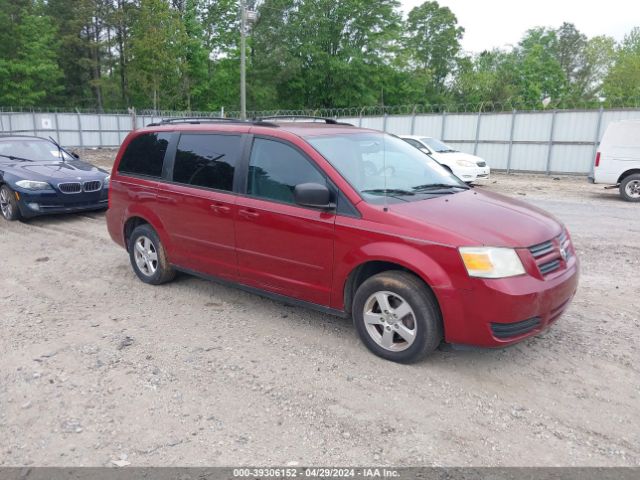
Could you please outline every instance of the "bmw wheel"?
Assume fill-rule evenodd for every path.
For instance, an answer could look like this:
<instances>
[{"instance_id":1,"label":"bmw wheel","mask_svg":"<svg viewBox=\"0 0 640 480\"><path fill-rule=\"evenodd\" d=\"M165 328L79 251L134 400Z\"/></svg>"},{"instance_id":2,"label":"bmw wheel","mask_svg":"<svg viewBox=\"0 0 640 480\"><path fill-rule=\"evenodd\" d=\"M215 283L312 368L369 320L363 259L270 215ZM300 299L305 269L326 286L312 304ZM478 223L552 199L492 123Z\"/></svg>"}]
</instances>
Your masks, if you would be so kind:
<instances>
[{"instance_id":1,"label":"bmw wheel","mask_svg":"<svg viewBox=\"0 0 640 480\"><path fill-rule=\"evenodd\" d=\"M11 221L19 220L21 217L21 215L14 192L9 186L5 184L0 189L0 211L2 215L6 220Z\"/></svg>"}]
</instances>

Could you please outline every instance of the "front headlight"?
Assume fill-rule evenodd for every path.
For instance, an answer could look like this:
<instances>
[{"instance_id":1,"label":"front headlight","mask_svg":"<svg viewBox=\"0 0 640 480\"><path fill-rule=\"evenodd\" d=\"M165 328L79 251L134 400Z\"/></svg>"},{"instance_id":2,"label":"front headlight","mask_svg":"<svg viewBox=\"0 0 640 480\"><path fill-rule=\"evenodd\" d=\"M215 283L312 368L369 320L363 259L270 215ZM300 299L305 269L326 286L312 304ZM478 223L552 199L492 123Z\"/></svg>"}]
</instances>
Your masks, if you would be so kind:
<instances>
[{"instance_id":1,"label":"front headlight","mask_svg":"<svg viewBox=\"0 0 640 480\"><path fill-rule=\"evenodd\" d=\"M16 185L22 188L29 190L47 190L52 188L49 183L45 182L28 180L20 180L16 182Z\"/></svg>"},{"instance_id":2,"label":"front headlight","mask_svg":"<svg viewBox=\"0 0 640 480\"><path fill-rule=\"evenodd\" d=\"M461 167L474 167L477 165L473 162L468 160L464 160L460 159L462 160L456 160L456 164Z\"/></svg>"},{"instance_id":3,"label":"front headlight","mask_svg":"<svg viewBox=\"0 0 640 480\"><path fill-rule=\"evenodd\" d=\"M468 273L471 277L488 278L493 279L511 277L524 274L525 270L519 257L515 250L510 248L478 247L461 247L459 250Z\"/></svg>"},{"instance_id":4,"label":"front headlight","mask_svg":"<svg viewBox=\"0 0 640 480\"><path fill-rule=\"evenodd\" d=\"M106 177L105 178L103 181L103 188L108 188L110 184L110 180L111 176L110 175Z\"/></svg>"}]
</instances>

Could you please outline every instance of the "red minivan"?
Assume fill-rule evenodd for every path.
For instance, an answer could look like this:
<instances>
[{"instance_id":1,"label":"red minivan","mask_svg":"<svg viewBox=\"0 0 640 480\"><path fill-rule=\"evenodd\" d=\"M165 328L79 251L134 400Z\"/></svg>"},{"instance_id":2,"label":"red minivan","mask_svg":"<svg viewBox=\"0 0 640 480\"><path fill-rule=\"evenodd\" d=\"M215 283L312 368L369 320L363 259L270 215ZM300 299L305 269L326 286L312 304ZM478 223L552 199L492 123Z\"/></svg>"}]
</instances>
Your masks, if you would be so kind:
<instances>
[{"instance_id":1,"label":"red minivan","mask_svg":"<svg viewBox=\"0 0 640 480\"><path fill-rule=\"evenodd\" d=\"M143 282L156 285L170 281L178 271L232 284L280 300L352 318L360 338L374 354L398 362L414 362L435 349L442 342L489 347L507 346L547 329L564 312L577 290L578 260L567 229L548 213L517 200L471 188L421 152L395 136L343 124L330 119L297 121L270 120L174 119L131 132L122 145L113 168L109 192L108 229L113 239L128 251L134 271Z\"/></svg>"}]
</instances>

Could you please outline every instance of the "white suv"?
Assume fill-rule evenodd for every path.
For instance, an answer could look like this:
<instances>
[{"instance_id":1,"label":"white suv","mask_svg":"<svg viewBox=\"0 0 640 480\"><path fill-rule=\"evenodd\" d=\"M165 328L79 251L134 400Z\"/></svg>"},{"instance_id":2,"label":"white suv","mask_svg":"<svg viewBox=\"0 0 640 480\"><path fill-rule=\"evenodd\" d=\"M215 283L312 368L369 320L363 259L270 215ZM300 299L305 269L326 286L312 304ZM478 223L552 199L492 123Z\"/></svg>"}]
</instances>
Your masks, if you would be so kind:
<instances>
[{"instance_id":1,"label":"white suv","mask_svg":"<svg viewBox=\"0 0 640 480\"><path fill-rule=\"evenodd\" d=\"M458 151L445 144L439 140L429 137L421 136L399 135L400 138L429 155L439 163L447 168L455 175L466 183L471 183L477 180L484 180L489 179L490 173L490 168L482 158L473 155Z\"/></svg>"}]
</instances>

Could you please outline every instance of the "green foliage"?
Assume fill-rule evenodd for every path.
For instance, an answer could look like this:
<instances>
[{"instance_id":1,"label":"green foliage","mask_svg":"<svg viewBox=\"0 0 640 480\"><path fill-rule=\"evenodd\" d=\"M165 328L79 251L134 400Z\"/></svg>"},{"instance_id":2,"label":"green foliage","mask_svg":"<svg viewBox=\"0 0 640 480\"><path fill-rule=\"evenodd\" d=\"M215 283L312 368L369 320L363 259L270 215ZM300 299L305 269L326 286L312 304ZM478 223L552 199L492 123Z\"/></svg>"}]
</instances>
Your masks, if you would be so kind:
<instances>
[{"instance_id":1,"label":"green foliage","mask_svg":"<svg viewBox=\"0 0 640 480\"><path fill-rule=\"evenodd\" d=\"M603 92L606 99L612 102L616 102L623 98L630 96L638 98L640 95L640 27L636 27L627 35L617 51L615 61L604 81Z\"/></svg>"},{"instance_id":2,"label":"green foliage","mask_svg":"<svg viewBox=\"0 0 640 480\"><path fill-rule=\"evenodd\" d=\"M619 46L607 36L588 38L569 22L557 28L536 28L526 32L518 45L508 50L495 50L474 54L463 53L460 44L464 31L453 12L436 1L425 1L403 18L398 0L246 0L246 4L257 9L258 19L247 31L248 106L250 110L460 103L488 109L511 104L541 109L543 98L550 97L552 108L580 104L625 103L621 98L640 97L640 28L634 29ZM0 106L45 106L121 109L133 106L140 109L237 110L239 102L239 0L0 0Z\"/></svg>"},{"instance_id":3,"label":"green foliage","mask_svg":"<svg viewBox=\"0 0 640 480\"><path fill-rule=\"evenodd\" d=\"M42 14L42 9L39 3L23 4L21 11L16 8L4 10L0 22L6 44L3 44L2 56L0 60L0 104L15 106L36 106L53 97L60 89L61 72L56 61L56 32L50 18Z\"/></svg>"},{"instance_id":4,"label":"green foliage","mask_svg":"<svg viewBox=\"0 0 640 480\"><path fill-rule=\"evenodd\" d=\"M457 24L457 18L448 7L442 7L435 1L428 1L411 10L406 23L406 35L404 39L405 46L420 75L426 79L427 86L431 89L432 96L442 92L445 87L444 82L451 74L455 65L457 56L460 50L460 41L465 30Z\"/></svg>"}]
</instances>

